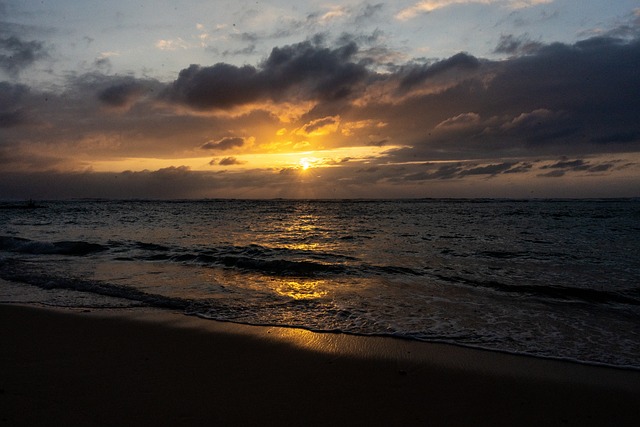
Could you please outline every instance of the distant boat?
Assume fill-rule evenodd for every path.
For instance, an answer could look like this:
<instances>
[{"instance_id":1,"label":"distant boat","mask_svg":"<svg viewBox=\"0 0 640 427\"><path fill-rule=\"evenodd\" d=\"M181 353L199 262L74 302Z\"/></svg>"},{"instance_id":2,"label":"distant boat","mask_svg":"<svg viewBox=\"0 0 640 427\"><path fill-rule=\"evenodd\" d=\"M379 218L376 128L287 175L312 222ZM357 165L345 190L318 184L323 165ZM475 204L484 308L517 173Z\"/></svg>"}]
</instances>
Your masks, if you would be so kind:
<instances>
[{"instance_id":1,"label":"distant boat","mask_svg":"<svg viewBox=\"0 0 640 427\"><path fill-rule=\"evenodd\" d=\"M4 204L0 205L0 209L34 209L43 208L46 206L36 204L33 200L30 200L24 204Z\"/></svg>"}]
</instances>

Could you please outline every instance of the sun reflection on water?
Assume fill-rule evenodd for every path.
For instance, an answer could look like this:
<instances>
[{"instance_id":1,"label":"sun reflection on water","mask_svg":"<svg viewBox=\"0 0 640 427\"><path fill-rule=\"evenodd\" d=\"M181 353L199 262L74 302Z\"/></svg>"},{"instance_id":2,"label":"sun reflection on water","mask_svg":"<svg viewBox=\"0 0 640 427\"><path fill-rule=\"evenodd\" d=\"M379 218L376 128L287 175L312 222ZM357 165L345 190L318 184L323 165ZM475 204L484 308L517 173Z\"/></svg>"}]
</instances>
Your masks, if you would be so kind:
<instances>
[{"instance_id":1,"label":"sun reflection on water","mask_svg":"<svg viewBox=\"0 0 640 427\"><path fill-rule=\"evenodd\" d=\"M307 251L330 251L335 246L334 237L331 226L324 223L322 218L303 205L298 207L298 211L289 217L286 222L282 223L278 228L278 244L289 249Z\"/></svg>"},{"instance_id":2,"label":"sun reflection on water","mask_svg":"<svg viewBox=\"0 0 640 427\"><path fill-rule=\"evenodd\" d=\"M320 287L324 284L324 280L281 280L274 289L279 295L289 297L295 300L308 300L317 299L326 296L328 292Z\"/></svg>"}]
</instances>

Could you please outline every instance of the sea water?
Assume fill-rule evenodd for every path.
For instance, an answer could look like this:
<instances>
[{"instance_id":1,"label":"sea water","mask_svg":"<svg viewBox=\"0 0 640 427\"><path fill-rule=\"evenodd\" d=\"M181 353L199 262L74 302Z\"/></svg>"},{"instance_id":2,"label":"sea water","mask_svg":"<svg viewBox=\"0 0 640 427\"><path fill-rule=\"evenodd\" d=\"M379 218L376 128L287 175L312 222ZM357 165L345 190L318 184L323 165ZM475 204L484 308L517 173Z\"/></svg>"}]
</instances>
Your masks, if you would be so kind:
<instances>
[{"instance_id":1,"label":"sea water","mask_svg":"<svg viewBox=\"0 0 640 427\"><path fill-rule=\"evenodd\" d=\"M100 309L140 306L175 310L205 318L249 324L297 327L317 331L388 336L461 345L536 356L640 369L640 200L451 200L429 199L425 200L336 200L68 201L42 202L40 208L19 209L0 204L0 291L0 302Z\"/></svg>"}]
</instances>

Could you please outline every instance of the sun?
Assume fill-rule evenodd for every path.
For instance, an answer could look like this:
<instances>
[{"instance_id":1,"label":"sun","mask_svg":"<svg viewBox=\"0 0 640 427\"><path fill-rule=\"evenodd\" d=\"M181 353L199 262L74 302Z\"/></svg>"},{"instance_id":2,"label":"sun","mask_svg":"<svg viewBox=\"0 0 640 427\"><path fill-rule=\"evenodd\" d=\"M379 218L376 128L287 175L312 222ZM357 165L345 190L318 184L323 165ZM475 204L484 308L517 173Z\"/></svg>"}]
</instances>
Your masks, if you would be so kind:
<instances>
[{"instance_id":1,"label":"sun","mask_svg":"<svg viewBox=\"0 0 640 427\"><path fill-rule=\"evenodd\" d=\"M312 167L312 161L308 158L301 158L299 161L299 165L301 166L302 170L307 170Z\"/></svg>"}]
</instances>

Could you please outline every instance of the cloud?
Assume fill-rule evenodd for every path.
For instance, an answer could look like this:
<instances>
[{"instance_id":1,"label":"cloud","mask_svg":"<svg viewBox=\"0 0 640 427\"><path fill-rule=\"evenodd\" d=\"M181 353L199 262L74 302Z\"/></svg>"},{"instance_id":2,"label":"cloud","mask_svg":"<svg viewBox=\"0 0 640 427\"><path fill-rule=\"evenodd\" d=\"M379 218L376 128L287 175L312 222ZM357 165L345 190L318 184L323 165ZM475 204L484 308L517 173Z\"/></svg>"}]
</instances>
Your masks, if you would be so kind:
<instances>
[{"instance_id":1,"label":"cloud","mask_svg":"<svg viewBox=\"0 0 640 427\"><path fill-rule=\"evenodd\" d=\"M505 59L493 60L462 53L417 64L396 55L384 70L374 52L360 48L384 42L384 36L372 41L361 35L343 34L336 43L320 38L274 48L261 63L242 66L224 63L191 66L183 70L175 81L167 83L131 75L71 74L56 91L0 82L1 167L3 171L58 171L61 182L72 183L71 172L118 163L112 175L72 175L106 194L116 194L101 187L115 178L138 189L122 190L122 194L143 194L143 189L153 187L152 195L179 194L169 187L164 194L161 183L177 182L190 196L232 195L233 187L275 197L306 180L329 197L336 187L346 195L427 195L431 186L462 189L467 183L490 182L484 189L522 187L538 182L554 191L559 182L586 180L596 188L604 188L616 178L630 189L638 172L637 166L622 169L623 164L636 164L640 146L640 99L633 90L640 85L640 40L599 36L572 44L554 43L523 51L527 38L503 38ZM303 147L305 151L336 150L333 154L308 154L323 160L303 179L296 169L275 161L269 168L247 170L233 154L250 155L252 168L261 154L280 154ZM139 170L169 164L152 159L189 159L174 166L152 172ZM371 156L361 154L364 146L386 146ZM204 167L211 161L206 175L179 166ZM37 175L28 175L30 182L46 187ZM84 194L84 190L73 184L68 193ZM6 184L2 184L4 194L18 194ZM565 181L545 179L562 176L571 178ZM55 184L59 195L67 191ZM127 174L118 171L138 168Z\"/></svg>"},{"instance_id":2,"label":"cloud","mask_svg":"<svg viewBox=\"0 0 640 427\"><path fill-rule=\"evenodd\" d=\"M385 7L384 3L378 3L373 5L368 3L363 5L361 9L356 13L354 18L354 22L358 24L362 24L362 23L370 20L377 16Z\"/></svg>"},{"instance_id":3,"label":"cloud","mask_svg":"<svg viewBox=\"0 0 640 427\"><path fill-rule=\"evenodd\" d=\"M471 112L460 114L454 117L449 118L440 123L435 126L436 129L440 128L463 127L476 124L480 122L480 115L476 113Z\"/></svg>"},{"instance_id":4,"label":"cloud","mask_svg":"<svg viewBox=\"0 0 640 427\"><path fill-rule=\"evenodd\" d=\"M416 16L454 5L467 4L482 4L487 5L495 3L503 4L505 6L512 9L520 9L553 2L555 0L424 0L402 10L395 15L395 18L399 20L404 21L415 18Z\"/></svg>"},{"instance_id":5,"label":"cloud","mask_svg":"<svg viewBox=\"0 0 640 427\"><path fill-rule=\"evenodd\" d=\"M0 128L8 128L12 127L17 126L26 122L27 120L27 114L22 110L18 109L12 111L0 112Z\"/></svg>"},{"instance_id":6,"label":"cloud","mask_svg":"<svg viewBox=\"0 0 640 427\"><path fill-rule=\"evenodd\" d=\"M4 71L11 76L15 76L38 60L48 56L42 42L36 41L24 41L15 36L12 36L4 38L0 37L0 69Z\"/></svg>"},{"instance_id":7,"label":"cloud","mask_svg":"<svg viewBox=\"0 0 640 427\"><path fill-rule=\"evenodd\" d=\"M185 166L174 166L157 170L129 171L117 173L85 172L60 172L10 173L0 170L0 194L6 199L47 199L83 197L165 199L172 198L261 198L284 197L302 198L379 197L529 197L535 188L535 197L626 197L637 195L637 182L624 175L609 177L605 174L625 167L638 169L638 163L622 163L618 160L590 160L594 171L587 173L573 173L571 180L548 180L554 175L558 177L571 172L561 168L540 170L550 176L542 176L527 172L511 173L518 168L530 170L534 167L573 160L561 159L553 161L483 163L479 162L463 162L399 165L373 163L363 167L361 162L346 162L317 170L317 174L302 174L298 168L260 169L228 169L204 172L194 171ZM575 186L576 179L584 181L583 185ZM596 174L597 168L608 170Z\"/></svg>"},{"instance_id":8,"label":"cloud","mask_svg":"<svg viewBox=\"0 0 640 427\"><path fill-rule=\"evenodd\" d=\"M449 58L432 64L409 66L401 71L402 77L399 85L399 89L405 92L428 79L432 78L445 73L451 70L470 71L477 69L480 65L480 61L476 58L465 53L459 53Z\"/></svg>"},{"instance_id":9,"label":"cloud","mask_svg":"<svg viewBox=\"0 0 640 427\"><path fill-rule=\"evenodd\" d=\"M167 94L171 99L187 105L195 109L205 110L210 109L227 109L237 105L252 102L264 96L264 90L257 68L247 65L240 67L222 63L209 67L203 67L196 65L192 65L188 68L181 71L178 78L169 89Z\"/></svg>"},{"instance_id":10,"label":"cloud","mask_svg":"<svg viewBox=\"0 0 640 427\"><path fill-rule=\"evenodd\" d=\"M419 181L441 179L451 179L459 177L459 174L462 170L462 164L458 163L453 164L447 164L439 166L435 171L431 171L431 164L426 164L427 169L419 172L410 173L403 176L401 179L405 181Z\"/></svg>"},{"instance_id":11,"label":"cloud","mask_svg":"<svg viewBox=\"0 0 640 427\"><path fill-rule=\"evenodd\" d=\"M357 51L357 46L353 43L333 49L323 47L315 43L309 41L274 49L266 60L257 67L248 65L238 66L222 63L206 67L193 65L181 71L177 80L173 82L165 93L165 99L183 104L197 110L229 109L240 105L263 101L280 101L295 97L303 100L316 99L328 100L344 98L349 95L353 87L364 80L368 73L365 66L352 61Z\"/></svg>"},{"instance_id":12,"label":"cloud","mask_svg":"<svg viewBox=\"0 0 640 427\"><path fill-rule=\"evenodd\" d=\"M498 174L503 173L511 169L514 163L501 163L499 164L492 164L484 166L480 166L465 170L460 173L460 176L475 175L491 175L493 176Z\"/></svg>"},{"instance_id":13,"label":"cloud","mask_svg":"<svg viewBox=\"0 0 640 427\"><path fill-rule=\"evenodd\" d=\"M589 168L588 163L580 159L570 161L568 160L563 160L550 165L546 165L541 167L541 169L562 169L581 170L585 170Z\"/></svg>"},{"instance_id":14,"label":"cloud","mask_svg":"<svg viewBox=\"0 0 640 427\"><path fill-rule=\"evenodd\" d=\"M241 137L225 137L218 140L213 141L209 141L201 146L202 149L213 150L219 150L223 151L243 146L246 142L245 138Z\"/></svg>"},{"instance_id":15,"label":"cloud","mask_svg":"<svg viewBox=\"0 0 640 427\"><path fill-rule=\"evenodd\" d=\"M142 171L138 172L128 171L116 174L110 173L74 172L43 172L10 174L0 173L0 192L5 198L22 200L26 198L41 199L63 199L71 197L86 198L137 198L152 199L204 197L208 190L215 187L215 176L195 173L182 166L178 166L152 171Z\"/></svg>"},{"instance_id":16,"label":"cloud","mask_svg":"<svg viewBox=\"0 0 640 427\"><path fill-rule=\"evenodd\" d=\"M559 178L564 176L566 173L566 171L562 170L554 170L546 173L538 174L539 177L555 178Z\"/></svg>"},{"instance_id":17,"label":"cloud","mask_svg":"<svg viewBox=\"0 0 640 427\"><path fill-rule=\"evenodd\" d=\"M61 165L65 160L61 157L44 153L30 152L26 153L10 149L9 147L5 148L0 145L0 162L3 166L2 171L9 175L13 173L32 170L39 171L50 171L54 170Z\"/></svg>"},{"instance_id":18,"label":"cloud","mask_svg":"<svg viewBox=\"0 0 640 427\"><path fill-rule=\"evenodd\" d=\"M408 165L390 175L384 172L385 167L381 166L371 167L363 170L363 172L376 173L379 179L385 179L398 184L406 182L435 181L456 181L467 179L481 178L494 180L501 176L505 177L520 175L525 176L530 180L537 177L548 178L558 178L573 172L582 172L586 174L601 174L610 172L616 169L621 170L629 166L620 165L621 160L600 160L590 161L582 159L570 160L564 158L550 163L546 160L526 161L509 161L497 163L464 162L436 163L429 163ZM543 171L537 173L532 171Z\"/></svg>"},{"instance_id":19,"label":"cloud","mask_svg":"<svg viewBox=\"0 0 640 427\"><path fill-rule=\"evenodd\" d=\"M400 181L417 181L440 180L456 180L471 176L481 176L494 177L501 174L515 174L528 172L533 166L533 164L524 162L508 162L484 164L480 164L472 162L467 163L461 162L455 162L442 164L426 163L422 165L413 167L407 170L405 174L398 177ZM418 171L414 171L417 167Z\"/></svg>"},{"instance_id":20,"label":"cloud","mask_svg":"<svg viewBox=\"0 0 640 427\"><path fill-rule=\"evenodd\" d=\"M329 116L313 120L296 130L297 134L305 136L316 136L325 135L331 133L336 132L340 123L340 116Z\"/></svg>"},{"instance_id":21,"label":"cloud","mask_svg":"<svg viewBox=\"0 0 640 427\"><path fill-rule=\"evenodd\" d=\"M175 39L161 39L155 42L155 47L160 50L173 51L180 49L186 50L190 47L186 41L181 38Z\"/></svg>"},{"instance_id":22,"label":"cloud","mask_svg":"<svg viewBox=\"0 0 640 427\"><path fill-rule=\"evenodd\" d=\"M257 44L253 43L242 48L233 50L226 50L222 52L222 55L225 56L247 55L253 54L256 50L256 45Z\"/></svg>"},{"instance_id":23,"label":"cloud","mask_svg":"<svg viewBox=\"0 0 640 427\"><path fill-rule=\"evenodd\" d=\"M616 38L630 40L640 37L640 8L635 8L622 18L611 28L605 30L600 28L592 29L580 33L580 37L603 37Z\"/></svg>"},{"instance_id":24,"label":"cloud","mask_svg":"<svg viewBox=\"0 0 640 427\"><path fill-rule=\"evenodd\" d=\"M28 94L30 89L27 86L18 84L13 84L6 82L0 82L0 128L11 128L27 122L28 120L28 114L25 108L19 106L21 102Z\"/></svg>"},{"instance_id":25,"label":"cloud","mask_svg":"<svg viewBox=\"0 0 640 427\"><path fill-rule=\"evenodd\" d=\"M329 10L325 12L317 12L309 15L308 19L316 21L323 25L326 25L330 22L336 19L343 17L348 14L347 8L343 6L334 5L329 7Z\"/></svg>"},{"instance_id":26,"label":"cloud","mask_svg":"<svg viewBox=\"0 0 640 427\"><path fill-rule=\"evenodd\" d=\"M640 65L638 42L602 37L585 40L571 45L556 43L527 50L528 55L514 55L505 60L493 61L462 53L428 63L399 65L392 72L380 73L370 68L353 37L342 37L343 44L336 48L326 48L317 40L274 48L269 56L257 66L238 66L221 63L208 67L194 65L182 71L178 79L163 91L162 98L176 105L184 105L196 111L226 110L242 106L284 112L288 105L306 105L298 116L305 121L290 127L304 137L326 125L336 126L335 121L327 118L340 116L345 129L331 143L371 145L373 140L406 147L387 154L393 160L468 159L519 155L528 156L607 152L612 151L635 151L640 129L636 119L640 102L627 88L639 79L631 70ZM524 39L505 39L503 51L520 52L527 43ZM356 132L347 123L363 123ZM384 128L375 127L374 123L387 123Z\"/></svg>"},{"instance_id":27,"label":"cloud","mask_svg":"<svg viewBox=\"0 0 640 427\"><path fill-rule=\"evenodd\" d=\"M502 53L514 56L526 55L535 53L544 46L542 43L530 40L526 34L519 37L510 34L508 35L501 35L498 43L493 53Z\"/></svg>"},{"instance_id":28,"label":"cloud","mask_svg":"<svg viewBox=\"0 0 640 427\"><path fill-rule=\"evenodd\" d=\"M173 166L169 166L171 167L163 168L149 173L153 176L159 179L166 180L172 180L183 177L187 176L191 171L189 167L185 166L181 166L177 167Z\"/></svg>"},{"instance_id":29,"label":"cloud","mask_svg":"<svg viewBox=\"0 0 640 427\"><path fill-rule=\"evenodd\" d=\"M508 174L515 174L526 173L530 171L533 167L533 163L527 162L521 162L504 171L503 173Z\"/></svg>"},{"instance_id":30,"label":"cloud","mask_svg":"<svg viewBox=\"0 0 640 427\"><path fill-rule=\"evenodd\" d=\"M567 155L614 152L636 152L640 150L640 99L631 88L640 86L640 75L633 70L640 69L640 40L627 41L611 38L591 38L571 45L556 43L542 47L530 55L512 57L501 61L478 60L477 65L466 70L463 77L447 80L445 85L433 78L425 78L429 73L430 66L402 68L383 81L375 82L368 88L368 95L385 90L387 95L379 99L387 109L375 107L375 97L363 102L359 116L388 121L387 134L404 147L389 154L392 158L409 161L434 159L449 160L511 156ZM438 63L451 65L457 63L449 58ZM402 90L393 91L394 83ZM343 119L348 120L349 116L343 113Z\"/></svg>"},{"instance_id":31,"label":"cloud","mask_svg":"<svg viewBox=\"0 0 640 427\"><path fill-rule=\"evenodd\" d=\"M219 165L223 166L240 165L245 164L246 162L239 160L235 157L225 157L221 159L213 159L208 163L211 165Z\"/></svg>"},{"instance_id":32,"label":"cloud","mask_svg":"<svg viewBox=\"0 0 640 427\"><path fill-rule=\"evenodd\" d=\"M488 3L492 0L424 0L402 10L396 14L395 18L399 20L404 21L415 18L416 16L456 4L477 3Z\"/></svg>"},{"instance_id":33,"label":"cloud","mask_svg":"<svg viewBox=\"0 0 640 427\"><path fill-rule=\"evenodd\" d=\"M107 106L117 108L128 108L140 98L148 90L145 86L139 82L132 79L127 81L110 86L101 91L98 95L99 100Z\"/></svg>"},{"instance_id":34,"label":"cloud","mask_svg":"<svg viewBox=\"0 0 640 427\"><path fill-rule=\"evenodd\" d=\"M537 176L556 178L565 176L569 172L603 173L614 169L620 161L603 161L596 163L582 159L571 160L564 158L556 162L540 166L539 170L549 170L549 172L542 173Z\"/></svg>"}]
</instances>

